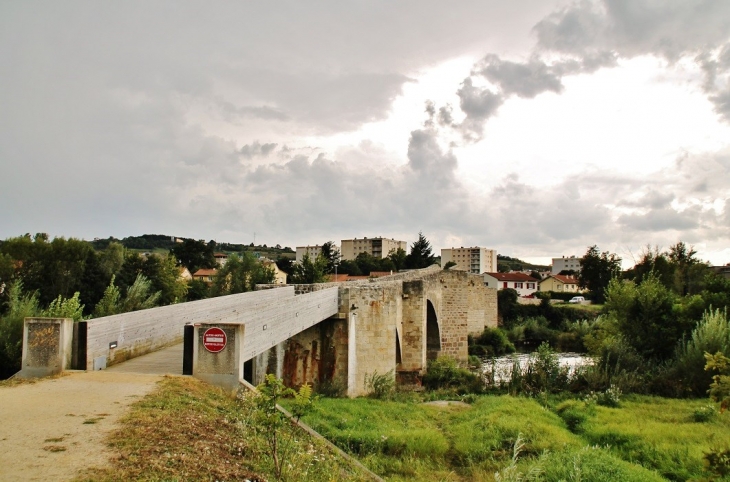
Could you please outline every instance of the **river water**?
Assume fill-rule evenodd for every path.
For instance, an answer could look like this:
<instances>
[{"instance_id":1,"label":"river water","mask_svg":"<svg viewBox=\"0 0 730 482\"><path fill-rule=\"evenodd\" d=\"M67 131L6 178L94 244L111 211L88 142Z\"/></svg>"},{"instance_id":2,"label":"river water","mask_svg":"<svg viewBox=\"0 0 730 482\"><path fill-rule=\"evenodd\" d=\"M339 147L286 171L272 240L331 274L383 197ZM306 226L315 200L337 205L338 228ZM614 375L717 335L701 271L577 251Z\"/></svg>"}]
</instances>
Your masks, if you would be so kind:
<instances>
[{"instance_id":1,"label":"river water","mask_svg":"<svg viewBox=\"0 0 730 482\"><path fill-rule=\"evenodd\" d=\"M489 358L483 358L482 363L483 374L487 375L487 379L491 379L493 374L494 383L498 383L509 380L515 361L519 363L520 369L524 371L530 361L537 354L512 354L499 357ZM568 367L571 374L579 367L592 365L594 361L592 358L584 354L568 352L564 352L555 354L561 367Z\"/></svg>"}]
</instances>

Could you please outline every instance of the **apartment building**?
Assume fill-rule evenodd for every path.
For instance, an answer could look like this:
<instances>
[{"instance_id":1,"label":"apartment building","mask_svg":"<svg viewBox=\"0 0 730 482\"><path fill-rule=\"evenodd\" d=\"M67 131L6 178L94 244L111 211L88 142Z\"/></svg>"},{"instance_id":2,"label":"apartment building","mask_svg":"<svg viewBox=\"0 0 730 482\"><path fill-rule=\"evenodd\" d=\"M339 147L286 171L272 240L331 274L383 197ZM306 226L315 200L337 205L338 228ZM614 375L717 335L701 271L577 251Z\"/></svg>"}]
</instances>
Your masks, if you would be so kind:
<instances>
[{"instance_id":1,"label":"apartment building","mask_svg":"<svg viewBox=\"0 0 730 482\"><path fill-rule=\"evenodd\" d=\"M551 274L554 275L558 274L562 271L571 270L576 272L576 273L580 271L582 258L577 258L574 256L566 257L564 256L560 258L552 258L552 265Z\"/></svg>"},{"instance_id":2,"label":"apartment building","mask_svg":"<svg viewBox=\"0 0 730 482\"><path fill-rule=\"evenodd\" d=\"M296 247L296 262L300 264L307 253L311 259L316 258L321 253L322 249L321 245L310 246L306 246Z\"/></svg>"},{"instance_id":3,"label":"apartment building","mask_svg":"<svg viewBox=\"0 0 730 482\"><path fill-rule=\"evenodd\" d=\"M358 254L365 252L377 258L386 258L391 251L400 248L407 252L407 242L380 237L370 238L365 237L360 239L356 238L347 240L341 240L341 259L346 260L354 260Z\"/></svg>"},{"instance_id":4,"label":"apartment building","mask_svg":"<svg viewBox=\"0 0 730 482\"><path fill-rule=\"evenodd\" d=\"M453 248L441 250L441 265L444 266L450 261L457 263L452 269L466 271L477 274L481 274L487 272L497 272L497 251L481 247L457 248Z\"/></svg>"}]
</instances>

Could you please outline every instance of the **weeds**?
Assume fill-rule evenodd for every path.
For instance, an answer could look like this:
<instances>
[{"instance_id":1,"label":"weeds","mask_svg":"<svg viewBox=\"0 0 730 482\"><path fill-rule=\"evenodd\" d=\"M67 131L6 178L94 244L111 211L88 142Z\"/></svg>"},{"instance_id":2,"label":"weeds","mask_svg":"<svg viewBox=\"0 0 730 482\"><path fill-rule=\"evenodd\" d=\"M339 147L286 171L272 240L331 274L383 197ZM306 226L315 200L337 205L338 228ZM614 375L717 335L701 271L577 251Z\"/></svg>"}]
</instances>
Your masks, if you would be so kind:
<instances>
[{"instance_id":1,"label":"weeds","mask_svg":"<svg viewBox=\"0 0 730 482\"><path fill-rule=\"evenodd\" d=\"M370 395L374 398L384 400L391 399L395 392L395 380L394 371L392 370L384 374L380 374L376 371L371 374L373 375L366 374L365 379L365 385Z\"/></svg>"}]
</instances>

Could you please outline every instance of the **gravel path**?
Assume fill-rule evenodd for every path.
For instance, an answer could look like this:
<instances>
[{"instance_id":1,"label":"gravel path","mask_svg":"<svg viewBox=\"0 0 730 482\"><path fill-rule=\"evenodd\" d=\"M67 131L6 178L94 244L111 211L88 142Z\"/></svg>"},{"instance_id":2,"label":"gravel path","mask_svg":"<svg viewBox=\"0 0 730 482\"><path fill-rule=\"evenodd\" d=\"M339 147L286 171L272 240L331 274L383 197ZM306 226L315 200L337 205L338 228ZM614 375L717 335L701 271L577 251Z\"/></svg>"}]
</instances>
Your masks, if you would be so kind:
<instances>
[{"instance_id":1,"label":"gravel path","mask_svg":"<svg viewBox=\"0 0 730 482\"><path fill-rule=\"evenodd\" d=\"M103 440L115 428L120 416L126 412L130 404L149 393L164 374L181 374L182 343L114 366L106 370L93 372L68 372L64 377L41 380L35 383L0 388L0 481L62 481L74 478L81 469L108 464L112 454Z\"/></svg>"},{"instance_id":2,"label":"gravel path","mask_svg":"<svg viewBox=\"0 0 730 482\"><path fill-rule=\"evenodd\" d=\"M106 446L104 440L131 404L151 391L162 375L122 373L108 371L74 372L59 378L43 380L36 383L0 388L0 481L59 481L72 479L81 469L107 464L112 454Z\"/></svg>"}]
</instances>

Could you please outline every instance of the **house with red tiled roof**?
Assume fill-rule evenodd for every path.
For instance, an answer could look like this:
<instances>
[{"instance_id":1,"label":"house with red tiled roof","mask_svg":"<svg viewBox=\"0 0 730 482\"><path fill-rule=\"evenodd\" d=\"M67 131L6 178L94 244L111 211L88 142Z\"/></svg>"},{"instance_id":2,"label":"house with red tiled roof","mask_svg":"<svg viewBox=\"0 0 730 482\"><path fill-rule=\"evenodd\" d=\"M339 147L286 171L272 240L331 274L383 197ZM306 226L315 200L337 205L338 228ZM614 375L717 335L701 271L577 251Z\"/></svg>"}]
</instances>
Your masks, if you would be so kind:
<instances>
[{"instance_id":1,"label":"house with red tiled roof","mask_svg":"<svg viewBox=\"0 0 730 482\"><path fill-rule=\"evenodd\" d=\"M524 273L519 272L501 273L493 273L485 272L483 275L485 285L490 288L496 288L497 290L508 289L513 289L517 292L519 296L529 296L538 290L538 280Z\"/></svg>"},{"instance_id":2,"label":"house with red tiled roof","mask_svg":"<svg viewBox=\"0 0 730 482\"><path fill-rule=\"evenodd\" d=\"M539 290L542 291L569 292L579 292L578 280L576 277L567 275L551 275L539 282Z\"/></svg>"},{"instance_id":3,"label":"house with red tiled roof","mask_svg":"<svg viewBox=\"0 0 730 482\"><path fill-rule=\"evenodd\" d=\"M201 268L192 275L194 280L201 280L209 284L213 283L213 276L217 273L216 269Z\"/></svg>"}]
</instances>

